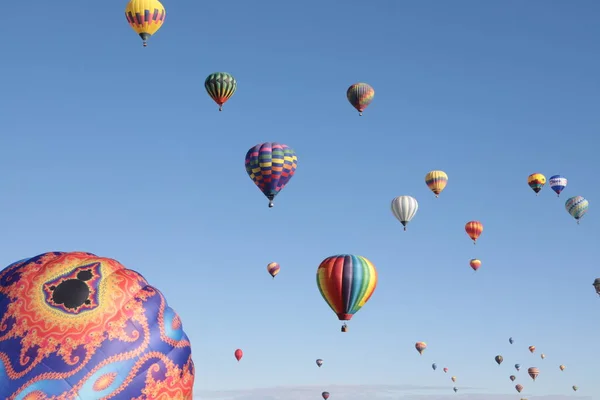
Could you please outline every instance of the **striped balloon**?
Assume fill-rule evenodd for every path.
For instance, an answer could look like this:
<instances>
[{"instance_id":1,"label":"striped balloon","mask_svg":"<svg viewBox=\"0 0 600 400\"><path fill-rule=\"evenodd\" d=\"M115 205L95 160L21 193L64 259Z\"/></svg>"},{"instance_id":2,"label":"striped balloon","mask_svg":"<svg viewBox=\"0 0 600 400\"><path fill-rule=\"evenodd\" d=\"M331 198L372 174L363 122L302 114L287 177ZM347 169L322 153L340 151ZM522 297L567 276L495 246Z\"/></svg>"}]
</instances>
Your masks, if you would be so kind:
<instances>
[{"instance_id":1,"label":"striped balloon","mask_svg":"<svg viewBox=\"0 0 600 400\"><path fill-rule=\"evenodd\" d=\"M473 240L474 244L476 244L476 242L483 230L483 225L478 221L469 221L465 226L465 230L469 237Z\"/></svg>"},{"instance_id":2,"label":"striped balloon","mask_svg":"<svg viewBox=\"0 0 600 400\"><path fill-rule=\"evenodd\" d=\"M537 195L541 190L545 184L546 183L546 179L544 175L540 173L534 173L530 175L529 175L527 180L528 184L530 187L536 194Z\"/></svg>"},{"instance_id":3,"label":"striped balloon","mask_svg":"<svg viewBox=\"0 0 600 400\"><path fill-rule=\"evenodd\" d=\"M426 183L430 190L434 193L436 198L440 196L438 195L443 191L447 184L448 178L447 174L443 171L437 170L428 172L425 178Z\"/></svg>"},{"instance_id":4,"label":"striped balloon","mask_svg":"<svg viewBox=\"0 0 600 400\"><path fill-rule=\"evenodd\" d=\"M576 219L578 224L581 218L586 214L588 210L589 204L588 200L587 200L581 196L575 196L568 199L565 204L565 208L570 215L575 219Z\"/></svg>"},{"instance_id":5,"label":"striped balloon","mask_svg":"<svg viewBox=\"0 0 600 400\"><path fill-rule=\"evenodd\" d=\"M287 184L296 171L297 163L297 157L293 149L284 144L267 142L254 146L247 152L245 162L245 167L248 174L255 184L269 200L269 208L274 206L273 200L277 195Z\"/></svg>"},{"instance_id":6,"label":"striped balloon","mask_svg":"<svg viewBox=\"0 0 600 400\"><path fill-rule=\"evenodd\" d=\"M267 270L269 273L273 278L274 279L276 275L280 272L280 266L279 264L275 262L272 262L267 265Z\"/></svg>"},{"instance_id":7,"label":"striped balloon","mask_svg":"<svg viewBox=\"0 0 600 400\"><path fill-rule=\"evenodd\" d=\"M564 190L567 185L568 181L566 178L559 175L554 175L549 178L549 184L551 188L556 194L557 192L557 197L559 197L560 193Z\"/></svg>"},{"instance_id":8,"label":"striped balloon","mask_svg":"<svg viewBox=\"0 0 600 400\"><path fill-rule=\"evenodd\" d=\"M232 96L235 92L237 88L237 83L235 78L231 74L224 72L215 72L208 76L205 81L205 88L210 97L219 105L219 111L222 111L222 107Z\"/></svg>"},{"instance_id":9,"label":"striped balloon","mask_svg":"<svg viewBox=\"0 0 600 400\"><path fill-rule=\"evenodd\" d=\"M531 367L529 368L528 369L528 373L531 378L535 381L536 379L539 375L539 369L536 367Z\"/></svg>"},{"instance_id":10,"label":"striped balloon","mask_svg":"<svg viewBox=\"0 0 600 400\"><path fill-rule=\"evenodd\" d=\"M374 89L369 85L365 83L355 83L348 88L347 93L347 98L351 105L358 110L360 116L362 116L363 111L367 108L372 101L374 97L375 93Z\"/></svg>"},{"instance_id":11,"label":"striped balloon","mask_svg":"<svg viewBox=\"0 0 600 400\"><path fill-rule=\"evenodd\" d=\"M125 11L126 19L133 30L140 36L143 41L143 47L147 47L147 40L161 28L166 18L166 11L163 5L157 0L131 0L127 5Z\"/></svg>"},{"instance_id":12,"label":"striped balloon","mask_svg":"<svg viewBox=\"0 0 600 400\"><path fill-rule=\"evenodd\" d=\"M401 222L404 227L405 232L406 230L406 225L413 219L416 214L418 210L418 203L416 199L410 196L400 196L393 199L391 203L391 208L392 212L397 219Z\"/></svg>"},{"instance_id":13,"label":"striped balloon","mask_svg":"<svg viewBox=\"0 0 600 400\"><path fill-rule=\"evenodd\" d=\"M481 261L478 259L471 259L470 261L470 265L473 270L476 271L480 268L481 264Z\"/></svg>"},{"instance_id":14,"label":"striped balloon","mask_svg":"<svg viewBox=\"0 0 600 400\"><path fill-rule=\"evenodd\" d=\"M523 389L524 388L523 385L519 384L518 383L515 387L516 390L518 390L516 391L520 393Z\"/></svg>"},{"instance_id":15,"label":"striped balloon","mask_svg":"<svg viewBox=\"0 0 600 400\"><path fill-rule=\"evenodd\" d=\"M353 255L335 255L327 258L319 265L316 278L318 288L325 301L336 314L340 320L345 321L350 320L355 313L361 309L370 298L374 292L377 285L378 275L374 265L367 259L361 256Z\"/></svg>"}]
</instances>

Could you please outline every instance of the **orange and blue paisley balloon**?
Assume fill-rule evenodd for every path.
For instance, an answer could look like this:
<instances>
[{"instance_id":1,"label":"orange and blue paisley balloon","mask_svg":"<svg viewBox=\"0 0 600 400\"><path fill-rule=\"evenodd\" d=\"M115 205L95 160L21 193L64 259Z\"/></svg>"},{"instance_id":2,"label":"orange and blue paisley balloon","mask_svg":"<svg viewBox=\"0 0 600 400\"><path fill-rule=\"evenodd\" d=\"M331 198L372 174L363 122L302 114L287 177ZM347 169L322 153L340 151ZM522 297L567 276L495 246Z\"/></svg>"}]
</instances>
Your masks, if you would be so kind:
<instances>
[{"instance_id":1,"label":"orange and blue paisley balloon","mask_svg":"<svg viewBox=\"0 0 600 400\"><path fill-rule=\"evenodd\" d=\"M13 400L54 399L92 399L109 398L117 400L166 399L193 399L194 365L191 356L191 347L178 315L168 306L163 295L138 273L127 269L116 261L82 252L50 252L14 263L0 272L0 398Z\"/></svg>"},{"instance_id":2,"label":"orange and blue paisley balloon","mask_svg":"<svg viewBox=\"0 0 600 400\"><path fill-rule=\"evenodd\" d=\"M274 206L273 200L277 195L288 183L296 171L297 165L297 157L293 149L284 144L270 142L266 142L255 146L248 150L245 160L245 167L248 174L255 184L269 200L269 208Z\"/></svg>"},{"instance_id":3,"label":"orange and blue paisley balloon","mask_svg":"<svg viewBox=\"0 0 600 400\"><path fill-rule=\"evenodd\" d=\"M369 85L365 83L356 83L347 88L347 98L353 107L358 111L360 116L362 116L363 111L367 108L372 101L374 97L375 93L374 89Z\"/></svg>"},{"instance_id":4,"label":"orange and blue paisley balloon","mask_svg":"<svg viewBox=\"0 0 600 400\"><path fill-rule=\"evenodd\" d=\"M319 266L317 272L317 285L320 292L324 299L340 320L346 321L351 319L354 314L361 309L370 298L376 289L378 275L374 265L365 257L354 255L336 255L325 259Z\"/></svg>"}]
</instances>

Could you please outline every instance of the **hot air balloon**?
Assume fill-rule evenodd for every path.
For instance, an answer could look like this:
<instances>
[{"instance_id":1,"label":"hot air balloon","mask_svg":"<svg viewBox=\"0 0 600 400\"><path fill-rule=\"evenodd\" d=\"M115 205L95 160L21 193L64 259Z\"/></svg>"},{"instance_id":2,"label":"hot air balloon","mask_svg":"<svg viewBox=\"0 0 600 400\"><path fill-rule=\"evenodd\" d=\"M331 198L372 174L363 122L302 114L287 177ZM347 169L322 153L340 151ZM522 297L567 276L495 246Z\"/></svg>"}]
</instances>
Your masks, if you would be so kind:
<instances>
[{"instance_id":1,"label":"hot air balloon","mask_svg":"<svg viewBox=\"0 0 600 400\"><path fill-rule=\"evenodd\" d=\"M565 208L567 211L577 222L579 224L580 220L587 212L589 207L589 203L586 199L581 196L575 196L568 199L565 204Z\"/></svg>"},{"instance_id":2,"label":"hot air balloon","mask_svg":"<svg viewBox=\"0 0 600 400\"><path fill-rule=\"evenodd\" d=\"M435 371L437 368L437 364L435 363L432 364L432 369Z\"/></svg>"},{"instance_id":3,"label":"hot air balloon","mask_svg":"<svg viewBox=\"0 0 600 400\"><path fill-rule=\"evenodd\" d=\"M448 368L443 368L444 373L447 373L448 372Z\"/></svg>"},{"instance_id":4,"label":"hot air balloon","mask_svg":"<svg viewBox=\"0 0 600 400\"><path fill-rule=\"evenodd\" d=\"M418 203L416 199L410 196L400 196L393 199L391 203L391 208L392 212L397 219L401 222L404 227L404 231L406 231L406 226L414 217L418 210Z\"/></svg>"},{"instance_id":5,"label":"hot air balloon","mask_svg":"<svg viewBox=\"0 0 600 400\"><path fill-rule=\"evenodd\" d=\"M117 261L83 252L49 252L13 263L0 272L0 399L40 399L44 398L93 399L102 398L143 399L151 392L153 398L191 400L194 381L194 367L189 340L182 328L181 318L168 305L162 293L148 283L142 275L126 268Z\"/></svg>"},{"instance_id":6,"label":"hot air balloon","mask_svg":"<svg viewBox=\"0 0 600 400\"><path fill-rule=\"evenodd\" d=\"M514 382L516 380L516 376L512 375L509 377L510 380Z\"/></svg>"},{"instance_id":7,"label":"hot air balloon","mask_svg":"<svg viewBox=\"0 0 600 400\"><path fill-rule=\"evenodd\" d=\"M326 258L318 267L316 280L318 288L325 301L336 314L341 321L349 321L355 313L363 307L373 294L376 288L378 275L374 265L369 260L364 257L355 255L337 255Z\"/></svg>"},{"instance_id":8,"label":"hot air balloon","mask_svg":"<svg viewBox=\"0 0 600 400\"><path fill-rule=\"evenodd\" d=\"M523 385L519 384L518 383L515 387L515 389L518 390L516 391L520 393L523 389Z\"/></svg>"},{"instance_id":9,"label":"hot air balloon","mask_svg":"<svg viewBox=\"0 0 600 400\"><path fill-rule=\"evenodd\" d=\"M434 193L436 198L440 196L438 195L443 191L447 184L448 178L447 174L443 171L438 170L434 170L427 173L425 179L426 183L430 190Z\"/></svg>"},{"instance_id":10,"label":"hot air balloon","mask_svg":"<svg viewBox=\"0 0 600 400\"><path fill-rule=\"evenodd\" d=\"M578 386L574 385L575 386L572 386L573 391L577 391L578 390Z\"/></svg>"},{"instance_id":11,"label":"hot air balloon","mask_svg":"<svg viewBox=\"0 0 600 400\"><path fill-rule=\"evenodd\" d=\"M600 278L596 278L593 284L594 287L597 294L600 296Z\"/></svg>"},{"instance_id":12,"label":"hot air balloon","mask_svg":"<svg viewBox=\"0 0 600 400\"><path fill-rule=\"evenodd\" d=\"M458 391L458 388L454 387L453 389L455 393Z\"/></svg>"},{"instance_id":13,"label":"hot air balloon","mask_svg":"<svg viewBox=\"0 0 600 400\"><path fill-rule=\"evenodd\" d=\"M533 346L529 346L529 348L528 348L531 353L533 354L535 352L536 348L536 347L532 345Z\"/></svg>"},{"instance_id":14,"label":"hot air balloon","mask_svg":"<svg viewBox=\"0 0 600 400\"><path fill-rule=\"evenodd\" d=\"M421 356L423 352L427 347L427 344L424 342L417 342L415 345L416 350L418 351Z\"/></svg>"},{"instance_id":15,"label":"hot air balloon","mask_svg":"<svg viewBox=\"0 0 600 400\"><path fill-rule=\"evenodd\" d=\"M454 376L452 377L451 378L452 382L456 382L456 377Z\"/></svg>"},{"instance_id":16,"label":"hot air balloon","mask_svg":"<svg viewBox=\"0 0 600 400\"><path fill-rule=\"evenodd\" d=\"M469 237L473 240L474 244L476 244L476 242L483 230L483 225L478 221L469 221L465 226L465 230Z\"/></svg>"},{"instance_id":17,"label":"hot air balloon","mask_svg":"<svg viewBox=\"0 0 600 400\"><path fill-rule=\"evenodd\" d=\"M470 267L475 271L476 271L480 268L481 264L481 261L478 259L471 259L470 262Z\"/></svg>"},{"instance_id":18,"label":"hot air balloon","mask_svg":"<svg viewBox=\"0 0 600 400\"><path fill-rule=\"evenodd\" d=\"M353 107L358 111L360 116L362 116L363 111L367 108L372 101L374 97L375 93L374 89L369 85L365 83L355 83L348 88L347 93L347 98Z\"/></svg>"},{"instance_id":19,"label":"hot air balloon","mask_svg":"<svg viewBox=\"0 0 600 400\"><path fill-rule=\"evenodd\" d=\"M316 362L317 366L320 367L323 365L323 360L321 359L317 359Z\"/></svg>"},{"instance_id":20,"label":"hot air balloon","mask_svg":"<svg viewBox=\"0 0 600 400\"><path fill-rule=\"evenodd\" d=\"M501 355L497 355L495 358L495 360L499 366L503 361L503 357Z\"/></svg>"},{"instance_id":21,"label":"hot air balloon","mask_svg":"<svg viewBox=\"0 0 600 400\"><path fill-rule=\"evenodd\" d=\"M234 353L234 355L236 359L238 362L242 359L243 355L243 351L240 349L236 349Z\"/></svg>"},{"instance_id":22,"label":"hot air balloon","mask_svg":"<svg viewBox=\"0 0 600 400\"><path fill-rule=\"evenodd\" d=\"M540 355L541 359L545 359L545 357L546 357L544 353L543 353Z\"/></svg>"},{"instance_id":23,"label":"hot air balloon","mask_svg":"<svg viewBox=\"0 0 600 400\"><path fill-rule=\"evenodd\" d=\"M529 175L527 180L528 184L530 187L536 194L537 195L541 190L545 184L546 183L546 179L544 175L540 173L535 173L530 175Z\"/></svg>"},{"instance_id":24,"label":"hot air balloon","mask_svg":"<svg viewBox=\"0 0 600 400\"><path fill-rule=\"evenodd\" d=\"M330 397L330 393L328 392L322 392L322 395L323 399L327 400Z\"/></svg>"},{"instance_id":25,"label":"hot air balloon","mask_svg":"<svg viewBox=\"0 0 600 400\"><path fill-rule=\"evenodd\" d=\"M237 88L237 81L232 75L226 72L216 72L209 75L206 79L204 84L207 92L219 107L219 111L222 111L223 106L234 94Z\"/></svg>"},{"instance_id":26,"label":"hot air balloon","mask_svg":"<svg viewBox=\"0 0 600 400\"><path fill-rule=\"evenodd\" d=\"M560 365L559 368L561 371L565 371L564 370L566 367L563 365Z\"/></svg>"},{"instance_id":27,"label":"hot air balloon","mask_svg":"<svg viewBox=\"0 0 600 400\"><path fill-rule=\"evenodd\" d=\"M557 197L559 197L560 193L564 190L567 185L568 182L566 178L559 175L555 175L550 177L549 182L551 189L557 193Z\"/></svg>"},{"instance_id":28,"label":"hot air balloon","mask_svg":"<svg viewBox=\"0 0 600 400\"><path fill-rule=\"evenodd\" d=\"M147 47L147 40L160 29L164 22L166 15L166 11L163 5L157 0L131 0L127 5L125 11L126 19L134 31L140 36L143 41L143 47Z\"/></svg>"},{"instance_id":29,"label":"hot air balloon","mask_svg":"<svg viewBox=\"0 0 600 400\"><path fill-rule=\"evenodd\" d=\"M528 368L528 373L531 378L535 381L539 374L539 369L535 367L532 367Z\"/></svg>"},{"instance_id":30,"label":"hot air balloon","mask_svg":"<svg viewBox=\"0 0 600 400\"><path fill-rule=\"evenodd\" d=\"M248 174L254 183L269 200L269 206L271 209L274 205L273 200L278 194L288 183L296 171L297 163L297 157L293 149L284 144L270 142L255 145L247 152L245 162L245 167Z\"/></svg>"},{"instance_id":31,"label":"hot air balloon","mask_svg":"<svg viewBox=\"0 0 600 400\"><path fill-rule=\"evenodd\" d=\"M511 336L509 339L509 343L512 344L514 343L514 340Z\"/></svg>"},{"instance_id":32,"label":"hot air balloon","mask_svg":"<svg viewBox=\"0 0 600 400\"><path fill-rule=\"evenodd\" d=\"M520 371L520 364L515 364L515 366L514 366L517 371Z\"/></svg>"},{"instance_id":33,"label":"hot air balloon","mask_svg":"<svg viewBox=\"0 0 600 400\"><path fill-rule=\"evenodd\" d=\"M267 270L268 272L273 278L274 279L276 275L280 272L280 265L276 262L272 262L267 265Z\"/></svg>"}]
</instances>

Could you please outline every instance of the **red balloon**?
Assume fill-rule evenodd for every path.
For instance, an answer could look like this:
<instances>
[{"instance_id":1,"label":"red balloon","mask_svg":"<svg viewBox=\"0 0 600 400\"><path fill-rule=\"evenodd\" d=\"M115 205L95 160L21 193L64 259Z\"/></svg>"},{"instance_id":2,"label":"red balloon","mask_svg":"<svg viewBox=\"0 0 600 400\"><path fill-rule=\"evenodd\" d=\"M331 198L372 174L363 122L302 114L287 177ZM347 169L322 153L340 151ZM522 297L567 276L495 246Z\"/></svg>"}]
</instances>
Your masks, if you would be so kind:
<instances>
[{"instance_id":1,"label":"red balloon","mask_svg":"<svg viewBox=\"0 0 600 400\"><path fill-rule=\"evenodd\" d=\"M243 356L243 351L240 349L236 349L234 353L234 355L238 362L240 361Z\"/></svg>"}]
</instances>

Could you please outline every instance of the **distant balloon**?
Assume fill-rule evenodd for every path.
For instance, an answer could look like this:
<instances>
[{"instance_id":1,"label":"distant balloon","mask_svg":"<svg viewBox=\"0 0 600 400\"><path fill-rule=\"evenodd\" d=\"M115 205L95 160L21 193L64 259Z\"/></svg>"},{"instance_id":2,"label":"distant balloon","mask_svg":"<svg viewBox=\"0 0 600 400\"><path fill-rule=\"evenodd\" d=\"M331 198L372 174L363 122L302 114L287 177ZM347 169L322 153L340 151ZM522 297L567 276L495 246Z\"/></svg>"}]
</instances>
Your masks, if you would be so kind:
<instances>
[{"instance_id":1,"label":"distant balloon","mask_svg":"<svg viewBox=\"0 0 600 400\"><path fill-rule=\"evenodd\" d=\"M474 244L476 244L476 242L479 237L483 231L483 225L478 221L469 221L465 226L465 230L469 237L473 240Z\"/></svg>"},{"instance_id":2,"label":"distant balloon","mask_svg":"<svg viewBox=\"0 0 600 400\"><path fill-rule=\"evenodd\" d=\"M495 360L499 366L503 361L503 357L501 355L497 355L495 358Z\"/></svg>"},{"instance_id":3,"label":"distant balloon","mask_svg":"<svg viewBox=\"0 0 600 400\"><path fill-rule=\"evenodd\" d=\"M593 284L594 287L597 294L600 296L600 278L596 278Z\"/></svg>"},{"instance_id":4,"label":"distant balloon","mask_svg":"<svg viewBox=\"0 0 600 400\"><path fill-rule=\"evenodd\" d=\"M533 354L535 352L536 348L536 347L532 345L533 346L529 346L529 348L528 348L531 353Z\"/></svg>"},{"instance_id":5,"label":"distant balloon","mask_svg":"<svg viewBox=\"0 0 600 400\"><path fill-rule=\"evenodd\" d=\"M369 85L365 83L357 83L350 86L347 91L347 98L353 107L358 111L360 116L362 116L363 111L367 108L372 101L374 97L375 93L374 89Z\"/></svg>"},{"instance_id":6,"label":"distant balloon","mask_svg":"<svg viewBox=\"0 0 600 400\"><path fill-rule=\"evenodd\" d=\"M430 190L434 193L436 198L439 197L440 193L443 191L447 184L448 178L447 174L443 171L437 170L428 172L425 178L426 183Z\"/></svg>"},{"instance_id":7,"label":"distant balloon","mask_svg":"<svg viewBox=\"0 0 600 400\"><path fill-rule=\"evenodd\" d=\"M458 391L458 388L454 387L453 389L455 393Z\"/></svg>"},{"instance_id":8,"label":"distant balloon","mask_svg":"<svg viewBox=\"0 0 600 400\"><path fill-rule=\"evenodd\" d=\"M451 378L452 382L456 382L456 377L454 376L452 377Z\"/></svg>"},{"instance_id":9,"label":"distant balloon","mask_svg":"<svg viewBox=\"0 0 600 400\"><path fill-rule=\"evenodd\" d=\"M551 189L557 193L557 197L559 197L560 193L564 190L567 185L568 182L566 178L559 175L555 175L550 177L549 182Z\"/></svg>"},{"instance_id":10,"label":"distant balloon","mask_svg":"<svg viewBox=\"0 0 600 400\"><path fill-rule=\"evenodd\" d=\"M581 196L575 196L568 199L565 204L565 208L567 211L577 222L579 224L580 220L587 212L589 207L589 203L586 199Z\"/></svg>"},{"instance_id":11,"label":"distant balloon","mask_svg":"<svg viewBox=\"0 0 600 400\"><path fill-rule=\"evenodd\" d=\"M480 268L481 264L481 261L478 259L471 259L470 262L470 267L475 271L476 271Z\"/></svg>"},{"instance_id":12,"label":"distant balloon","mask_svg":"<svg viewBox=\"0 0 600 400\"><path fill-rule=\"evenodd\" d=\"M517 371L520 371L520 364L515 364L515 366L514 366Z\"/></svg>"},{"instance_id":13,"label":"distant balloon","mask_svg":"<svg viewBox=\"0 0 600 400\"><path fill-rule=\"evenodd\" d=\"M539 374L539 369L535 367L532 367L528 368L528 373L531 378L535 381Z\"/></svg>"},{"instance_id":14,"label":"distant balloon","mask_svg":"<svg viewBox=\"0 0 600 400\"><path fill-rule=\"evenodd\" d=\"M284 144L272 142L266 142L255 146L248 150L245 160L245 167L247 173L255 184L268 199L270 209L274 206L273 200L288 183L295 173L297 166L297 157L293 149Z\"/></svg>"},{"instance_id":15,"label":"distant balloon","mask_svg":"<svg viewBox=\"0 0 600 400\"><path fill-rule=\"evenodd\" d=\"M520 393L523 389L523 385L519 384L518 383L515 387L515 389L518 390L516 391Z\"/></svg>"},{"instance_id":16,"label":"distant balloon","mask_svg":"<svg viewBox=\"0 0 600 400\"><path fill-rule=\"evenodd\" d=\"M448 368L443 368L444 373L447 373L448 372Z\"/></svg>"},{"instance_id":17,"label":"distant balloon","mask_svg":"<svg viewBox=\"0 0 600 400\"><path fill-rule=\"evenodd\" d=\"M575 386L572 386L573 391L577 391L578 390L578 386L574 385Z\"/></svg>"},{"instance_id":18,"label":"distant balloon","mask_svg":"<svg viewBox=\"0 0 600 400\"><path fill-rule=\"evenodd\" d=\"M242 359L243 355L243 351L240 349L236 349L234 353L234 355L236 359L238 362Z\"/></svg>"},{"instance_id":19,"label":"distant balloon","mask_svg":"<svg viewBox=\"0 0 600 400\"><path fill-rule=\"evenodd\" d=\"M418 203L416 199L410 196L400 196L393 199L391 203L391 210L394 215L401 223L404 227L405 232L406 230L406 225L413 219L416 214L418 210Z\"/></svg>"},{"instance_id":20,"label":"distant balloon","mask_svg":"<svg viewBox=\"0 0 600 400\"><path fill-rule=\"evenodd\" d=\"M540 355L541 359L545 359L546 357L544 353L543 353Z\"/></svg>"},{"instance_id":21,"label":"distant balloon","mask_svg":"<svg viewBox=\"0 0 600 400\"><path fill-rule=\"evenodd\" d=\"M514 340L511 336L509 339L509 343L512 344L514 343Z\"/></svg>"},{"instance_id":22,"label":"distant balloon","mask_svg":"<svg viewBox=\"0 0 600 400\"><path fill-rule=\"evenodd\" d=\"M327 400L330 397L330 393L328 392L322 392L322 395L323 399Z\"/></svg>"},{"instance_id":23,"label":"distant balloon","mask_svg":"<svg viewBox=\"0 0 600 400\"><path fill-rule=\"evenodd\" d=\"M157 0L131 0L127 5L125 11L126 19L133 30L140 36L143 41L143 47L147 47L147 40L160 29L164 22L166 15L165 7Z\"/></svg>"},{"instance_id":24,"label":"distant balloon","mask_svg":"<svg viewBox=\"0 0 600 400\"><path fill-rule=\"evenodd\" d=\"M559 368L561 371L565 371L564 370L566 367L563 365L560 365Z\"/></svg>"},{"instance_id":25,"label":"distant balloon","mask_svg":"<svg viewBox=\"0 0 600 400\"><path fill-rule=\"evenodd\" d=\"M320 367L323 365L323 360L321 359L317 359L316 362L317 366Z\"/></svg>"},{"instance_id":26,"label":"distant balloon","mask_svg":"<svg viewBox=\"0 0 600 400\"><path fill-rule=\"evenodd\" d=\"M435 371L437 368L437 364L435 363L432 364L432 369Z\"/></svg>"},{"instance_id":27,"label":"distant balloon","mask_svg":"<svg viewBox=\"0 0 600 400\"><path fill-rule=\"evenodd\" d=\"M234 94L237 88L237 81L232 75L226 72L216 72L209 75L206 79L204 84L207 92L216 104L219 105L219 111L222 111L223 106Z\"/></svg>"},{"instance_id":28,"label":"distant balloon","mask_svg":"<svg viewBox=\"0 0 600 400\"><path fill-rule=\"evenodd\" d=\"M514 382L516 380L516 376L512 375L509 377L510 380Z\"/></svg>"},{"instance_id":29,"label":"distant balloon","mask_svg":"<svg viewBox=\"0 0 600 400\"><path fill-rule=\"evenodd\" d=\"M421 355L426 348L427 348L427 344L424 342L417 342L415 345L416 350L418 351L420 355Z\"/></svg>"},{"instance_id":30,"label":"distant balloon","mask_svg":"<svg viewBox=\"0 0 600 400\"><path fill-rule=\"evenodd\" d=\"M267 270L269 273L273 278L274 279L276 275L280 272L280 265L276 262L272 262L267 265Z\"/></svg>"},{"instance_id":31,"label":"distant balloon","mask_svg":"<svg viewBox=\"0 0 600 400\"><path fill-rule=\"evenodd\" d=\"M536 194L537 195L541 190L545 184L546 183L546 179L544 175L539 173L535 173L530 175L529 175L527 180L528 184L530 187Z\"/></svg>"}]
</instances>

